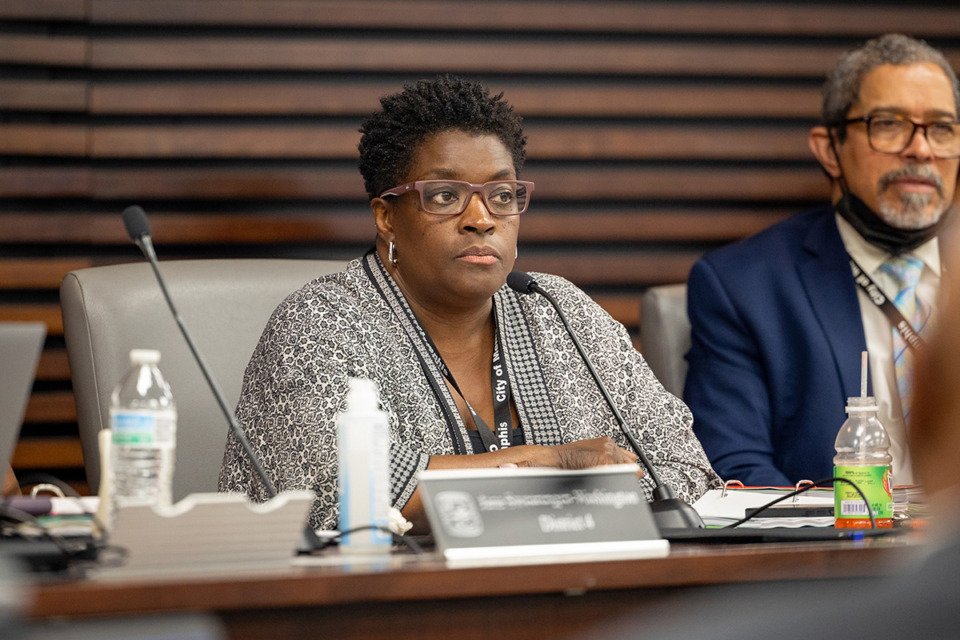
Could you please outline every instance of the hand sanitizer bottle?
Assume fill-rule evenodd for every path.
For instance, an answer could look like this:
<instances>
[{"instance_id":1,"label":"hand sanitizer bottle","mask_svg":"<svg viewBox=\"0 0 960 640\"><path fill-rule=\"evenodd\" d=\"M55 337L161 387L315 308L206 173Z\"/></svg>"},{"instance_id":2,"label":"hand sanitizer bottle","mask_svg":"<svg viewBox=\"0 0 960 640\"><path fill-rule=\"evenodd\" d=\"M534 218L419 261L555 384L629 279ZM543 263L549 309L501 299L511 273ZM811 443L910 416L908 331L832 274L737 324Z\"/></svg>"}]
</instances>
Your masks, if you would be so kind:
<instances>
[{"instance_id":1,"label":"hand sanitizer bottle","mask_svg":"<svg viewBox=\"0 0 960 640\"><path fill-rule=\"evenodd\" d=\"M388 416L381 408L376 384L368 379L350 378L346 410L337 416L337 437L339 472L339 529L341 533L340 548L343 553L389 553L393 536L386 530L389 520L390 493L389 480L389 449ZM368 526L383 527L363 529L350 533L345 533L353 529Z\"/></svg>"}]
</instances>

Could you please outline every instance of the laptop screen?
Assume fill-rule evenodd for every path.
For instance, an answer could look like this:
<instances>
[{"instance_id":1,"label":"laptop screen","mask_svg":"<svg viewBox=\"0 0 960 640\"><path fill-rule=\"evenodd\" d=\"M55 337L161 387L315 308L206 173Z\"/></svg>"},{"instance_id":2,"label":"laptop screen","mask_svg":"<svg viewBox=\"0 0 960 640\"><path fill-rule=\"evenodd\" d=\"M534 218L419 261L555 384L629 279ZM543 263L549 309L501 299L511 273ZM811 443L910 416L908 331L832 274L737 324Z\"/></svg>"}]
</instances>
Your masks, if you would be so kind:
<instances>
[{"instance_id":1,"label":"laptop screen","mask_svg":"<svg viewBox=\"0 0 960 640\"><path fill-rule=\"evenodd\" d=\"M38 362L42 351L46 330L45 324L38 322L0 322L0 470L10 463L30 396Z\"/></svg>"}]
</instances>

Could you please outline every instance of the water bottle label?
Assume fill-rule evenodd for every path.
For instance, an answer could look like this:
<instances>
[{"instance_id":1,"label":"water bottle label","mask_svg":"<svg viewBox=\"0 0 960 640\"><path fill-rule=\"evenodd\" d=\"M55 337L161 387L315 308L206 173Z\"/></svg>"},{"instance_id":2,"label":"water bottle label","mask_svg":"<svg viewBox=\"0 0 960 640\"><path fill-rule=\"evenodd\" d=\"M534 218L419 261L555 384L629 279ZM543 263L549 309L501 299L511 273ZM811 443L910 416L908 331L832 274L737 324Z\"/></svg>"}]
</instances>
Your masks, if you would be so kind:
<instances>
[{"instance_id":1,"label":"water bottle label","mask_svg":"<svg viewBox=\"0 0 960 640\"><path fill-rule=\"evenodd\" d=\"M887 466L834 466L834 477L845 478L856 484L864 494L876 520L889 520L893 516L892 480L891 468ZM835 512L838 526L843 526L845 521L849 522L866 520L866 526L869 526L869 513L863 499L857 491L847 483L835 482Z\"/></svg>"},{"instance_id":2,"label":"water bottle label","mask_svg":"<svg viewBox=\"0 0 960 640\"><path fill-rule=\"evenodd\" d=\"M171 412L143 411L111 411L112 444L123 446L127 445L157 447L173 446L176 415Z\"/></svg>"}]
</instances>

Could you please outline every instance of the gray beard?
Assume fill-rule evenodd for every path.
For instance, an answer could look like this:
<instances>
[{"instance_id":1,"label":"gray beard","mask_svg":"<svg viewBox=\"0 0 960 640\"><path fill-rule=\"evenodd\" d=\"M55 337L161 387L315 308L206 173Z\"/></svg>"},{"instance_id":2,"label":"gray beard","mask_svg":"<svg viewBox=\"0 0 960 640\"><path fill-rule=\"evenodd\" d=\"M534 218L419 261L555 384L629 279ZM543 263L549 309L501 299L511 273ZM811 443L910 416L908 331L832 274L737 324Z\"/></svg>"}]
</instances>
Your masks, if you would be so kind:
<instances>
[{"instance_id":1,"label":"gray beard","mask_svg":"<svg viewBox=\"0 0 960 640\"><path fill-rule=\"evenodd\" d=\"M878 215L890 226L903 229L920 229L928 227L938 222L947 208L946 203L942 203L939 207L929 212L927 208L935 194L906 193L901 195L901 207L898 208L881 199Z\"/></svg>"}]
</instances>

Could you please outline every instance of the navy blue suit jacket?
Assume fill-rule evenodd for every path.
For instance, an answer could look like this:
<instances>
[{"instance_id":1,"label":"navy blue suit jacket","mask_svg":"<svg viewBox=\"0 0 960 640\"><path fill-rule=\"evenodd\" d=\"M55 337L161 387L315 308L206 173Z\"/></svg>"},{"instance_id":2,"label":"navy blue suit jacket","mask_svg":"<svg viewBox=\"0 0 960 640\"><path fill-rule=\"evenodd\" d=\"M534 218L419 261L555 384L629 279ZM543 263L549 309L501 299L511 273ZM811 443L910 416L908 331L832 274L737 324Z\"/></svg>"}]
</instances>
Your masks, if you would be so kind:
<instances>
[{"instance_id":1,"label":"navy blue suit jacket","mask_svg":"<svg viewBox=\"0 0 960 640\"><path fill-rule=\"evenodd\" d=\"M688 281L688 312L691 323L691 345L684 399L694 414L694 429L715 469L723 479L738 479L748 485L791 485L802 479L816 480L832 476L835 437L845 418L846 397L860 394L860 352L866 349L859 303L846 252L836 226L833 206L827 206L797 215L739 243L709 253L694 265Z\"/></svg>"}]
</instances>

